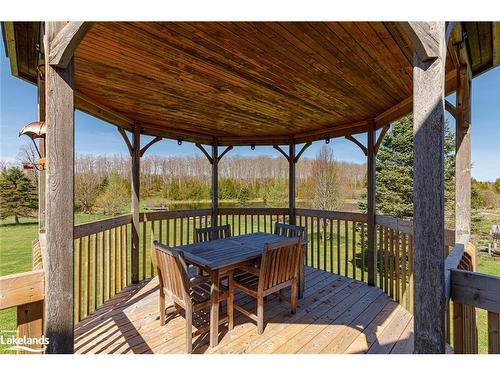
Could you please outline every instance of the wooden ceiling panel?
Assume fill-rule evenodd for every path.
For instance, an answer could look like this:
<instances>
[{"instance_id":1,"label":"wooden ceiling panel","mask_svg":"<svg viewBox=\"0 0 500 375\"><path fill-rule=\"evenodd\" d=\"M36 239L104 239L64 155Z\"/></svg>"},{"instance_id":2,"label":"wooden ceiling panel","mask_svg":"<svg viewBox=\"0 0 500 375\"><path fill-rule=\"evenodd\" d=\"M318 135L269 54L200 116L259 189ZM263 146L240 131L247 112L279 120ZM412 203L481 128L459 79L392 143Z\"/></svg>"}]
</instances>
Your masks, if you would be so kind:
<instances>
[{"instance_id":1,"label":"wooden ceiling panel","mask_svg":"<svg viewBox=\"0 0 500 375\"><path fill-rule=\"evenodd\" d=\"M199 137L248 137L256 139L271 137L288 137L332 130L350 123L359 127L360 122L373 119L412 95L412 68L408 52L411 45L388 23L376 22L372 23L260 22L242 23L238 22L216 23L212 22L162 23L96 22L78 47L75 56L75 77L76 89L94 101L127 117L137 124L152 129L164 128L169 134L177 129L188 141L190 132Z\"/></svg>"}]
</instances>

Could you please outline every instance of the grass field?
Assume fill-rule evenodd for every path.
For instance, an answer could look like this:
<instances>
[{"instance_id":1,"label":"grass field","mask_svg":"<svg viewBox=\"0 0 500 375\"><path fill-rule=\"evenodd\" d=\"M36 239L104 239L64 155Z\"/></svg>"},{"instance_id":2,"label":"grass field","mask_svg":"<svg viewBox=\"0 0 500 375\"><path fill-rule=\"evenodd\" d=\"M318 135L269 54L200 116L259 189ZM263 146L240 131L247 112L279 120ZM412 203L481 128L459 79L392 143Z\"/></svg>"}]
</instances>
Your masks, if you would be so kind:
<instances>
[{"instance_id":1,"label":"grass field","mask_svg":"<svg viewBox=\"0 0 500 375\"><path fill-rule=\"evenodd\" d=\"M33 219L21 219L21 224L15 226L12 220L0 220L0 275L22 272L31 270L31 243L37 233L37 222ZM500 213L487 212L482 214L482 219L479 230L474 235L475 241L483 243L487 238L487 234L492 224L500 221ZM478 272L491 274L500 276L500 260L495 260L484 254L479 254ZM479 352L485 353L487 348L486 325L486 313L478 309ZM0 311L0 330L15 330L16 323L16 313L15 309ZM328 248L326 252L322 244L314 250L314 267L319 263L322 268L331 271L329 261L324 262L326 256L328 261L330 256ZM340 238L341 252L339 259L334 251L333 258L334 267L332 272L337 272L336 262L341 263L341 274L345 274L345 243L342 229ZM76 224L102 219L104 215L90 215L76 214L75 219ZM358 280L361 271L359 261L360 254L356 253L358 258L355 270ZM349 265L348 276L352 277L353 267ZM150 240L148 235L147 242L148 246L147 253L147 259L149 259L149 246ZM180 220L175 231L180 234ZM173 237L173 224L170 228L170 236ZM254 230L257 231L257 223L254 223ZM166 226L162 234L166 237ZM140 268L142 271L142 256L140 257L141 264ZM268 221L267 231L271 229ZM263 222L259 230L263 231ZM147 267L147 276L149 276L149 267ZM309 253L309 263L311 260L311 253ZM188 233L184 229L184 237ZM349 249L349 258L352 253ZM326 267L322 267L325 262Z\"/></svg>"}]
</instances>

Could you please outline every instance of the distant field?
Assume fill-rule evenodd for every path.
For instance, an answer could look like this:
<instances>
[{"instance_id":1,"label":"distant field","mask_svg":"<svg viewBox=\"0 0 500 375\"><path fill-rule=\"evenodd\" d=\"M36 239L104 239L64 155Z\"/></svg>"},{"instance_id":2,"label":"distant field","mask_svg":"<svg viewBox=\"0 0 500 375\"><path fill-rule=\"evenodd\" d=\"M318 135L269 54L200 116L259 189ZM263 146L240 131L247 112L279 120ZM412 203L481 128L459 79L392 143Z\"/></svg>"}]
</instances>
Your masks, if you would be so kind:
<instances>
[{"instance_id":1,"label":"distant field","mask_svg":"<svg viewBox=\"0 0 500 375\"><path fill-rule=\"evenodd\" d=\"M31 243L37 234L37 224L36 220L26 218L21 220L21 224L15 225L12 219L0 220L0 275L3 275L27 271L31 270ZM485 211L481 213L482 220L478 230L474 235L474 241L483 246L488 239L488 233L492 224L500 223L500 212ZM479 255L478 270L480 272L500 276L500 259L494 259L482 253ZM15 329L16 323L16 313L14 308L9 310L0 311L0 331ZM480 335L479 340L480 352L485 353L487 349L486 324L486 314L483 310L478 310L478 323ZM103 215L91 215L77 214L75 217L75 223L82 223L101 219L106 217ZM319 261L322 263L324 254L322 246L319 248ZM341 237L342 249L344 242L343 236ZM342 253L340 263L344 264ZM360 270L358 265L356 271L359 275ZM340 273L344 273L343 267ZM326 269L330 270L328 264Z\"/></svg>"}]
</instances>

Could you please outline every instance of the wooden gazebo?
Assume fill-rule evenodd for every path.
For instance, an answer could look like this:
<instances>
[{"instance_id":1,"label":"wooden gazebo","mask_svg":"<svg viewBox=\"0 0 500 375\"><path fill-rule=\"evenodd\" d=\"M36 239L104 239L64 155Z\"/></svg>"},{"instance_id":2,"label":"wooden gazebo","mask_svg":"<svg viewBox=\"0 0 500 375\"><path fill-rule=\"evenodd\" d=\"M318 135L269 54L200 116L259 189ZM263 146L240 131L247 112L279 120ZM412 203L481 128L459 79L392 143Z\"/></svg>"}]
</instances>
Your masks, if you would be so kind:
<instances>
[{"instance_id":1,"label":"wooden gazebo","mask_svg":"<svg viewBox=\"0 0 500 375\"><path fill-rule=\"evenodd\" d=\"M12 74L39 86L39 120L46 123L46 137L40 148L46 156L46 170L41 172L40 201L40 232L47 237L42 247L44 288L43 327L49 342L47 353L73 352L75 315L67 313L74 304L74 238L103 230L102 223L94 225L94 232L73 227L74 108L115 125L130 150L132 177L132 204L130 217L119 223L131 224L130 283L135 284L141 280L141 226L148 216L139 212L139 174L141 157L150 145L165 138L194 143L204 152L212 167L212 195L211 222L216 224L224 213L218 206L218 162L233 146L274 146L289 162L289 207L281 213L293 224L301 214L295 203L295 166L303 152L313 141L344 137L356 143L367 157L368 213L354 221L366 223L367 243L367 283L376 287L380 260L377 227L390 222L394 229L412 235L411 282L415 293L410 297L414 319L414 352L419 353L444 353L449 325L445 317L447 303L452 295L457 306L464 304L489 309L498 325L499 299L488 294L488 304L482 305L460 288L461 293L452 293L453 273L466 272L470 281L480 276L472 272L455 270L463 262L470 233L470 110L471 79L500 64L500 24L491 22L222 22L4 22L2 30ZM375 158L380 144L391 122L413 111L414 122L414 225L376 216L375 203ZM456 118L456 211L455 246L447 258L443 249L451 244L445 240L444 213L444 165L443 142L445 109ZM486 277L480 281L498 289L498 279ZM368 133L366 146L353 136L361 133ZM153 140L141 148L141 135L154 136ZM456 91L456 103L449 103L444 96ZM455 352L468 351L460 346L461 338L455 342Z\"/></svg>"}]
</instances>

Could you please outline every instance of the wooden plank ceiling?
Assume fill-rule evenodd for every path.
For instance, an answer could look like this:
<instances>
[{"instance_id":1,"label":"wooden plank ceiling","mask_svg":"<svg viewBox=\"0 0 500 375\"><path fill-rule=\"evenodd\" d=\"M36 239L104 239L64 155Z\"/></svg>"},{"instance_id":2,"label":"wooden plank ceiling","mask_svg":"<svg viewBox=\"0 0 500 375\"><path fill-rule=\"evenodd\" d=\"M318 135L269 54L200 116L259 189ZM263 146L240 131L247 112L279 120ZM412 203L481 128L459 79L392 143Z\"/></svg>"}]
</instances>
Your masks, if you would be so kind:
<instances>
[{"instance_id":1,"label":"wooden plank ceiling","mask_svg":"<svg viewBox=\"0 0 500 375\"><path fill-rule=\"evenodd\" d=\"M99 117L106 118L105 113L113 113L125 123L121 126L139 125L145 133L208 143L216 136L221 144L270 144L287 142L292 135L296 142L366 131L366 122L403 103L412 96L412 71L410 42L390 23L375 22L311 23L220 23L208 22L170 23L118 23L102 22L94 24L77 49L75 57L75 81L77 93L77 105ZM453 70L452 64L448 60L447 71Z\"/></svg>"}]
</instances>

